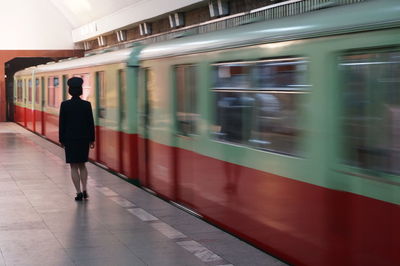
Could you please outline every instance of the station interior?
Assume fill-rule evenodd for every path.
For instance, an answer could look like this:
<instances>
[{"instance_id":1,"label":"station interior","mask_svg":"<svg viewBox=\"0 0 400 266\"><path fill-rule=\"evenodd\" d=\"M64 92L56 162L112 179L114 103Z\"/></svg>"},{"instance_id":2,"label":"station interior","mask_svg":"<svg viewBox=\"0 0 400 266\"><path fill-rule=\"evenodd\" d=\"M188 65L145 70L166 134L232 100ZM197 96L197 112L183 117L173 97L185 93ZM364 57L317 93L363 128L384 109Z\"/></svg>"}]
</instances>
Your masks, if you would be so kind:
<instances>
[{"instance_id":1,"label":"station interior","mask_svg":"<svg viewBox=\"0 0 400 266\"><path fill-rule=\"evenodd\" d=\"M0 247L0 266L17 265L192 266L273 266L296 265L319 266L400 266L400 0L2 0L0 12ZM86 159L76 161L69 159L78 142L83 143ZM89 115L78 110L78 102L90 109ZM72 129L79 133L78 137L66 137Z\"/></svg>"}]
</instances>

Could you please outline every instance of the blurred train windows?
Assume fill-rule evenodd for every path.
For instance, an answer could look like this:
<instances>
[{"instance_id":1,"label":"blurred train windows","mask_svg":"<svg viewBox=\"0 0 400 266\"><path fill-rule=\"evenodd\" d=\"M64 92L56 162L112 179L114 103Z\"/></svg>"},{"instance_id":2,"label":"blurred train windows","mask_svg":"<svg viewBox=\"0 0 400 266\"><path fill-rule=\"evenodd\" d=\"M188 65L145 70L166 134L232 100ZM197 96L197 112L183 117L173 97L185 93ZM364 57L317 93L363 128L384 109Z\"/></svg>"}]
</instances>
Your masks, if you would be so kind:
<instances>
[{"instance_id":1,"label":"blurred train windows","mask_svg":"<svg viewBox=\"0 0 400 266\"><path fill-rule=\"evenodd\" d=\"M188 135L197 133L197 122L199 114L197 108L197 95L196 66L192 65L179 65L175 67L175 79L176 83L177 107L176 117L178 134L187 136Z\"/></svg>"},{"instance_id":2,"label":"blurred train windows","mask_svg":"<svg viewBox=\"0 0 400 266\"><path fill-rule=\"evenodd\" d=\"M24 103L26 103L27 97L27 82L25 78L23 81L23 99Z\"/></svg>"},{"instance_id":3,"label":"blurred train windows","mask_svg":"<svg viewBox=\"0 0 400 266\"><path fill-rule=\"evenodd\" d=\"M224 63L218 65L216 72L215 79L215 87L222 88L247 88L251 87L251 72L252 64L240 63Z\"/></svg>"},{"instance_id":4,"label":"blurred train windows","mask_svg":"<svg viewBox=\"0 0 400 266\"><path fill-rule=\"evenodd\" d=\"M53 93L54 101L53 99L54 103L53 106L55 107L59 107L61 103L62 99L62 89L60 87L59 77L54 77L53 81L54 83L54 95Z\"/></svg>"},{"instance_id":5,"label":"blurred train windows","mask_svg":"<svg viewBox=\"0 0 400 266\"><path fill-rule=\"evenodd\" d=\"M54 77L49 77L48 80L48 85L47 102L47 106L54 106L55 101L54 86L53 81Z\"/></svg>"},{"instance_id":6,"label":"blurred train windows","mask_svg":"<svg viewBox=\"0 0 400 266\"><path fill-rule=\"evenodd\" d=\"M52 76L48 78L48 83L47 106L52 107L59 107L62 98L60 98L62 94L62 92L59 85L59 77L55 76L56 77Z\"/></svg>"},{"instance_id":7,"label":"blurred train windows","mask_svg":"<svg viewBox=\"0 0 400 266\"><path fill-rule=\"evenodd\" d=\"M120 91L119 104L120 116L120 120L121 124L124 124L126 119L126 109L127 105L126 90L126 71L122 69L119 69L118 72L118 86Z\"/></svg>"},{"instance_id":8,"label":"blurred train windows","mask_svg":"<svg viewBox=\"0 0 400 266\"><path fill-rule=\"evenodd\" d=\"M340 65L343 91L342 97L343 111L341 119L343 136L342 140L343 158L346 164L368 170L396 174L400 174L400 52L385 51L387 52L374 52L342 56Z\"/></svg>"},{"instance_id":9,"label":"blurred train windows","mask_svg":"<svg viewBox=\"0 0 400 266\"><path fill-rule=\"evenodd\" d=\"M92 101L93 100L92 97L93 96L91 90L92 92L92 87L90 81L90 74L88 73L83 73L81 74L76 74L72 75L75 77L79 77L83 79L82 90L83 88L82 93L81 99L88 101Z\"/></svg>"},{"instance_id":10,"label":"blurred train windows","mask_svg":"<svg viewBox=\"0 0 400 266\"><path fill-rule=\"evenodd\" d=\"M155 82L154 71L150 68L140 68L139 71L139 81L138 79L139 85L138 96L139 102L138 102L140 114L139 113L140 121L140 127L145 129L145 134L147 134L147 129L152 123L152 108L153 106L152 97L151 97L155 87Z\"/></svg>"},{"instance_id":11,"label":"blurred train windows","mask_svg":"<svg viewBox=\"0 0 400 266\"><path fill-rule=\"evenodd\" d=\"M299 148L299 138L302 133L299 117L304 102L303 95L307 93L310 87L307 83L307 62L303 59L292 59L267 60L251 62L246 62L241 65L237 63L232 64L226 63L214 65L214 86L212 90L215 97L215 119L212 129L212 134L215 139L244 145L263 150L298 156L302 154ZM236 79L236 75L241 75L240 83L229 79ZM231 70L232 66L235 70Z\"/></svg>"},{"instance_id":12,"label":"blurred train windows","mask_svg":"<svg viewBox=\"0 0 400 266\"><path fill-rule=\"evenodd\" d=\"M32 102L32 79L29 79L28 82L28 101L31 102Z\"/></svg>"},{"instance_id":13,"label":"blurred train windows","mask_svg":"<svg viewBox=\"0 0 400 266\"><path fill-rule=\"evenodd\" d=\"M98 117L101 118L105 118L106 116L106 93L104 75L104 71L98 71L100 72L96 72L96 81L97 91L99 96L98 111Z\"/></svg>"},{"instance_id":14,"label":"blurred train windows","mask_svg":"<svg viewBox=\"0 0 400 266\"><path fill-rule=\"evenodd\" d=\"M309 87L307 83L307 66L305 60L283 60L279 61L271 60L266 61L258 63L256 69L257 87L261 89L278 89L282 90L287 89L289 90L302 89Z\"/></svg>"},{"instance_id":15,"label":"blurred train windows","mask_svg":"<svg viewBox=\"0 0 400 266\"><path fill-rule=\"evenodd\" d=\"M23 92L22 85L22 80L17 80L17 99L18 101L22 101L22 90Z\"/></svg>"},{"instance_id":16,"label":"blurred train windows","mask_svg":"<svg viewBox=\"0 0 400 266\"><path fill-rule=\"evenodd\" d=\"M39 78L36 78L35 81L35 103L38 104L40 103L40 83Z\"/></svg>"}]
</instances>

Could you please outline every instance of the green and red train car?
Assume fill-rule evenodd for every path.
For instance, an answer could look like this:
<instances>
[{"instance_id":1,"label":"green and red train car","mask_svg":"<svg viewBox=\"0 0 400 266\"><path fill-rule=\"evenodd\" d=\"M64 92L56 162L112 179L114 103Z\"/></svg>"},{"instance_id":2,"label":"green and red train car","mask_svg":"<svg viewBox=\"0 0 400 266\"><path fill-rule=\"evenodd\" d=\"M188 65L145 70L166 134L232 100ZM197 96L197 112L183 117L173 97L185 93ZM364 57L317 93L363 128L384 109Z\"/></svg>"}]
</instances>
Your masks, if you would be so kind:
<instances>
[{"instance_id":1,"label":"green and red train car","mask_svg":"<svg viewBox=\"0 0 400 266\"><path fill-rule=\"evenodd\" d=\"M73 76L83 76L85 91L83 97L93 103L97 134L97 148L91 155L92 159L154 191L164 198L177 202L199 213L206 219L293 265L400 265L400 1L366 1L361 4L316 11L310 14L245 25L232 29L176 39L166 42L116 51L31 68L15 73L15 121L53 141L57 141L58 108L61 101L66 98L66 80Z\"/></svg>"}]
</instances>

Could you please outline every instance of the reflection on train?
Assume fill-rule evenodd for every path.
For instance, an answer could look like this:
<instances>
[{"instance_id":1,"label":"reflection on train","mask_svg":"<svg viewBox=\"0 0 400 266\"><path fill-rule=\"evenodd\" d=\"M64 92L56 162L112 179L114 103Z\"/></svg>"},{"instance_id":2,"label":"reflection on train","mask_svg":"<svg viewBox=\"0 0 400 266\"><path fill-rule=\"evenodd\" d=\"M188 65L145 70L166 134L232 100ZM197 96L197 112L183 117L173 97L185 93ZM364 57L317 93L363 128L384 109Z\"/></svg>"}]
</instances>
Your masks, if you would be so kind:
<instances>
[{"instance_id":1,"label":"reflection on train","mask_svg":"<svg viewBox=\"0 0 400 266\"><path fill-rule=\"evenodd\" d=\"M216 120L213 126L216 139L243 144L256 148L268 150L295 155L300 155L297 139L301 133L301 123L297 114L304 109L302 98L311 87L306 84L307 62L301 59L284 60L260 61L241 63L227 63L214 65L215 80L213 90L217 102Z\"/></svg>"},{"instance_id":2,"label":"reflection on train","mask_svg":"<svg viewBox=\"0 0 400 266\"><path fill-rule=\"evenodd\" d=\"M15 92L16 118L18 123L52 140L57 141L58 108L61 101L67 99L66 80L76 75L84 77L85 93L83 97L92 102L95 117L97 149L90 154L91 158L165 198L179 203L195 211L211 222L294 265L399 265L400 226L400 70L400 2L395 0L386 0L316 11L307 15L245 25L230 30L185 37L162 43L136 47L29 68L15 74Z\"/></svg>"},{"instance_id":3,"label":"reflection on train","mask_svg":"<svg viewBox=\"0 0 400 266\"><path fill-rule=\"evenodd\" d=\"M344 129L343 145L346 149L344 153L344 159L347 164L367 169L373 171L385 172L395 174L400 174L400 89L400 52L396 51L384 51L377 53L365 53L361 55L350 55L342 57L340 67L343 74L343 85L345 83L343 105L343 112L342 116Z\"/></svg>"}]
</instances>

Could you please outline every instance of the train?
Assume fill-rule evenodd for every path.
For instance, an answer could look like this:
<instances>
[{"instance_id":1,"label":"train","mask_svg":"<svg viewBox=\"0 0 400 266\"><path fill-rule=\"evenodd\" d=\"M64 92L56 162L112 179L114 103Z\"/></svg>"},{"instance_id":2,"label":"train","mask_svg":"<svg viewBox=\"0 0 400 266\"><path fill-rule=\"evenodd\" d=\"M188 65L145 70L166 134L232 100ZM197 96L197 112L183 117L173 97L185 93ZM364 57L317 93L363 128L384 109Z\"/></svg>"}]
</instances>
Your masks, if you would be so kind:
<instances>
[{"instance_id":1,"label":"train","mask_svg":"<svg viewBox=\"0 0 400 266\"><path fill-rule=\"evenodd\" d=\"M84 90L82 98L92 103L96 128L96 149L89 154L91 159L164 198L191 209L210 222L292 265L400 265L400 259L400 74L400 1L384 0L318 10L308 14L242 25L232 29L184 37L154 44L134 46L124 49L27 68L14 75L15 122L54 142L58 140L58 113L61 100L68 99L66 81L74 75L84 78Z\"/></svg>"}]
</instances>

